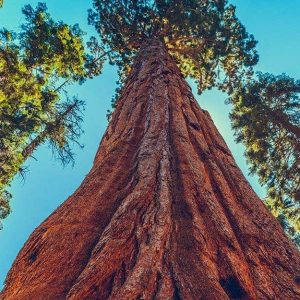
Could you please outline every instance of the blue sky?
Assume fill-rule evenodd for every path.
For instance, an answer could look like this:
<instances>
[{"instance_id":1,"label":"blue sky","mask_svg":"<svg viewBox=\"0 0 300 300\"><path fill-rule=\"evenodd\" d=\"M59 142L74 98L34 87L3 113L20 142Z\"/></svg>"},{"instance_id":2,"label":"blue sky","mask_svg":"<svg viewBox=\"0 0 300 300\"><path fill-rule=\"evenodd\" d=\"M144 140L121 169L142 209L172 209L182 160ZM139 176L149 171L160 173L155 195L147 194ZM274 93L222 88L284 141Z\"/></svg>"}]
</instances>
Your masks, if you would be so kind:
<instances>
[{"instance_id":1,"label":"blue sky","mask_svg":"<svg viewBox=\"0 0 300 300\"><path fill-rule=\"evenodd\" d=\"M59 205L70 195L74 192L90 169L99 143L107 125L105 114L110 107L110 101L115 91L116 71L113 67L106 65L103 73L100 77L87 81L84 85L71 87L70 92L86 101L83 128L85 132L82 136L80 141L86 145L84 149L75 148L76 162L74 167L69 166L62 168L60 164L52 158L51 152L47 146L40 147L34 155L37 160L32 159L26 163L29 171L24 182L17 177L12 184L11 191L14 197L12 203L12 213L4 222L4 228L0 233L0 288L11 265L18 252L33 230ZM237 6L237 14L249 32L254 34L259 43L257 47L260 55L260 61L256 69L265 72L279 74L284 72L293 77L300 78L300 33L299 26L300 0L233 0L229 1ZM248 171L243 154L243 146L235 144L228 117L229 107L224 104L226 96L217 91L211 91L196 97L202 107L208 110L219 130L225 139L242 171L247 175ZM66 0L47 0L46 2L52 17L70 24L79 23L82 29L90 35L96 34L93 28L87 25L87 9L91 7L91 0L78 0L74 1ZM0 27L4 26L10 29L17 30L22 21L21 8L26 4L36 5L39 1L27 0L5 0L4 6L0 11ZM252 186L262 198L265 190L257 183L257 177L247 177Z\"/></svg>"}]
</instances>

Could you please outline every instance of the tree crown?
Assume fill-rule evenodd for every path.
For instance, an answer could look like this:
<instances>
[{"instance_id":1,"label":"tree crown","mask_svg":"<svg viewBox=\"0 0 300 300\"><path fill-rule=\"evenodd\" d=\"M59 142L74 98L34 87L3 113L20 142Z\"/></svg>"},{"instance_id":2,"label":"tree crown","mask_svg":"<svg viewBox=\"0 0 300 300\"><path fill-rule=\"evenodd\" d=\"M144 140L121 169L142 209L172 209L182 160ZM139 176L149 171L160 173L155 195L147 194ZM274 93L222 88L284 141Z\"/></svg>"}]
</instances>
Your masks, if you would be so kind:
<instances>
[{"instance_id":1,"label":"tree crown","mask_svg":"<svg viewBox=\"0 0 300 300\"><path fill-rule=\"evenodd\" d=\"M299 237L296 233L300 231L300 174L299 169L300 163L299 159L300 155L300 117L299 113L300 109L300 81L292 78L284 74L277 76L272 75L268 73L258 73L257 76L243 83L230 97L230 101L233 105L233 109L230 115L237 142L242 142L245 147L245 154L250 167L250 172L258 174L261 184L266 185L268 189L268 197L267 204L271 210L284 226L289 234L297 240L299 245Z\"/></svg>"},{"instance_id":2,"label":"tree crown","mask_svg":"<svg viewBox=\"0 0 300 300\"><path fill-rule=\"evenodd\" d=\"M255 47L256 43L253 36L248 34L243 26L236 16L235 7L222 0L204 1L190 0L186 1L162 0L120 0L116 1L106 0L94 0L94 9L89 12L89 22L95 26L101 37L101 46L111 53L111 60L115 63L127 74L134 56L145 40L155 37L164 41L169 51L176 59L183 74L194 78L198 83L199 92L215 86L232 93L233 86L241 76L251 72L251 67L257 63L258 57Z\"/></svg>"}]
</instances>

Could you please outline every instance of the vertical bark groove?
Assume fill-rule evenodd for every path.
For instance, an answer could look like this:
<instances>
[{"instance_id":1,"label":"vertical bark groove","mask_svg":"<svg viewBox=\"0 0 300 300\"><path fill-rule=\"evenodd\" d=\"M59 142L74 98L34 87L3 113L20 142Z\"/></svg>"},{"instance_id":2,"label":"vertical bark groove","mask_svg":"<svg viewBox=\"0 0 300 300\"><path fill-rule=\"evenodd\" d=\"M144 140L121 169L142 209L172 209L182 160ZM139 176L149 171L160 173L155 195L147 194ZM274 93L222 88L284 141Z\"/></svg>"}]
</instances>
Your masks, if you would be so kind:
<instances>
[{"instance_id":1,"label":"vertical bark groove","mask_svg":"<svg viewBox=\"0 0 300 300\"><path fill-rule=\"evenodd\" d=\"M174 62L161 42L154 40L144 46L137 58L119 99L118 104L97 152L92 170L75 193L35 230L19 254L9 274L0 299L26 300L37 299L89 299L159 299L216 300L225 299L300 299L300 254L284 234L280 226L267 210L245 179L235 162L226 144L214 125L208 113L200 108Z\"/></svg>"}]
</instances>

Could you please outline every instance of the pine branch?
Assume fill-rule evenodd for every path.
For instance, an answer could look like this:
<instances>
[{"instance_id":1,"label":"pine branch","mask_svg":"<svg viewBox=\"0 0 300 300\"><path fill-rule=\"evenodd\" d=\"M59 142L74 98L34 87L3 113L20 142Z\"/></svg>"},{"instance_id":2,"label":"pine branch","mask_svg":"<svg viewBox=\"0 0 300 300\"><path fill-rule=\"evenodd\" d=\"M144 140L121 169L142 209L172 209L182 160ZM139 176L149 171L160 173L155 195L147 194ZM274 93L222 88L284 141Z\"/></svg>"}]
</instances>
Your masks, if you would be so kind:
<instances>
[{"instance_id":1,"label":"pine branch","mask_svg":"<svg viewBox=\"0 0 300 300\"><path fill-rule=\"evenodd\" d=\"M74 103L68 106L65 111L58 116L55 121L47 124L44 130L40 133L26 146L22 152L22 154L25 160L30 156L31 156L38 146L44 143L49 136L49 133L54 132L64 121L66 117L72 114L77 107L78 103L74 101Z\"/></svg>"}]
</instances>

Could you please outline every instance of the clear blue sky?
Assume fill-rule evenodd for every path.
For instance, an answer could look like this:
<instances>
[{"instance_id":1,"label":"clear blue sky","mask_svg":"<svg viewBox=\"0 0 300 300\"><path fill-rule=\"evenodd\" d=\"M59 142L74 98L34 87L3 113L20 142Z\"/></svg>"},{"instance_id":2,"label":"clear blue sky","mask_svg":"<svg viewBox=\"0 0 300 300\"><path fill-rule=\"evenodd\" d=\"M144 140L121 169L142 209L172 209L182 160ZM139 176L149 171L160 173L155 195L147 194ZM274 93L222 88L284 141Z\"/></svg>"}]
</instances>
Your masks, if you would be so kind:
<instances>
[{"instance_id":1,"label":"clear blue sky","mask_svg":"<svg viewBox=\"0 0 300 300\"><path fill-rule=\"evenodd\" d=\"M47 146L41 147L35 154L37 161L31 160L26 163L29 170L24 183L18 177L12 184L11 191L14 197L12 203L12 213L4 222L4 228L0 233L0 290L7 273L14 259L24 243L35 228L60 204L70 195L74 192L90 169L98 145L107 125L105 114L110 107L110 101L115 89L116 71L113 67L107 65L101 76L87 82L82 86L74 86L70 89L72 93L87 101L83 126L85 131L80 140L86 145L83 150L76 148L76 163L74 167L62 168L59 163L54 161ZM237 14L250 32L254 34L259 43L258 48L260 56L260 61L256 69L265 72L279 74L284 72L293 77L300 78L300 32L299 28L300 0L233 0L230 2L237 6ZM228 117L229 107L224 104L226 96L216 91L210 91L197 98L201 106L209 111L214 121L230 148L238 164L246 176L248 172L243 153L243 146L235 144ZM92 27L87 26L87 10L91 5L92 0L47 0L47 4L50 12L55 19L62 20L70 24L79 23L82 29L90 35L95 33ZM26 4L36 5L38 1L32 0L4 0L4 6L0 11L0 25L12 29L17 30L22 21L21 8ZM260 187L255 177L247 177L253 187L260 196L264 196L264 189Z\"/></svg>"}]
</instances>

